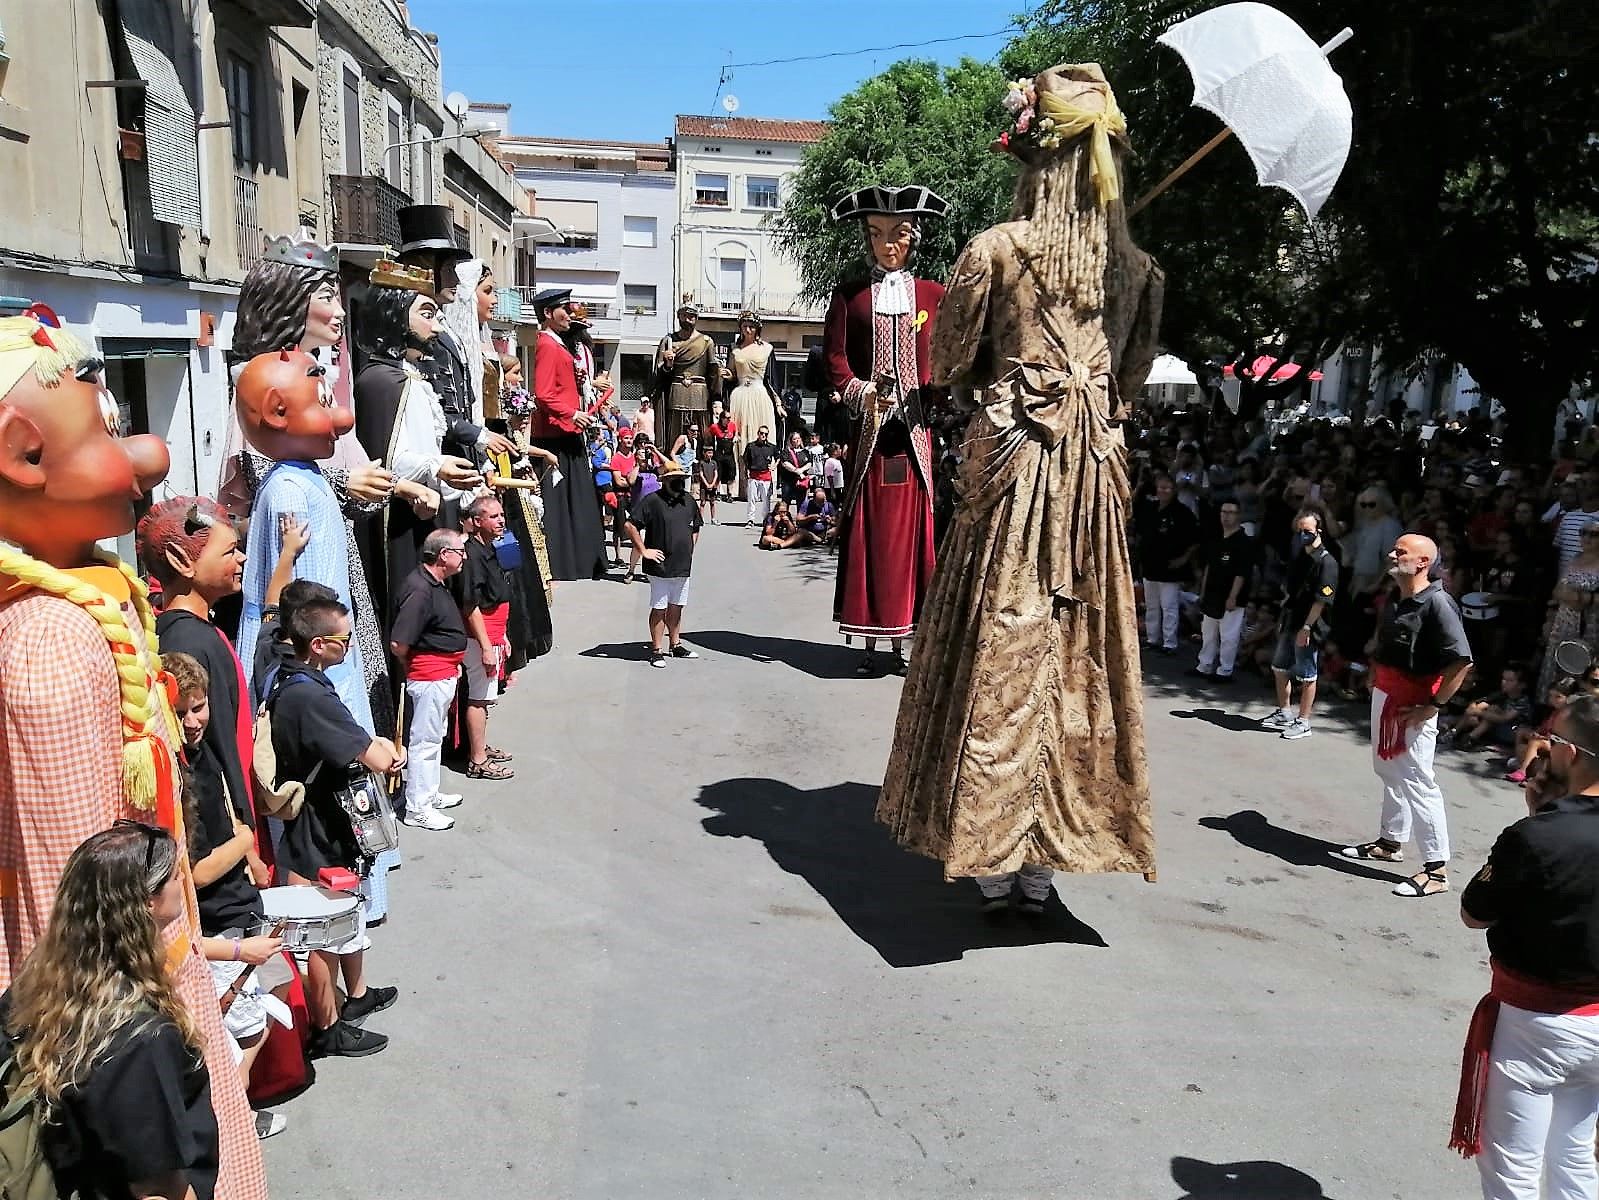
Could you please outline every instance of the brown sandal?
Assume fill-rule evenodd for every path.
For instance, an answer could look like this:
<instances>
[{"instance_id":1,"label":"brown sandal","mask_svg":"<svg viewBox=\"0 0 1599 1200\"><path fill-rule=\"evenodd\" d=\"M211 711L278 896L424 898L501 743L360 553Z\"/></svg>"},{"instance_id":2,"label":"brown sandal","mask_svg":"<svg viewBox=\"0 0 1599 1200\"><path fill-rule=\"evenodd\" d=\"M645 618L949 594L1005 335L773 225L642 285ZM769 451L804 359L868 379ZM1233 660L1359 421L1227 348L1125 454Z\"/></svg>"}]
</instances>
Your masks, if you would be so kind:
<instances>
[{"instance_id":1,"label":"brown sandal","mask_svg":"<svg viewBox=\"0 0 1599 1200\"><path fill-rule=\"evenodd\" d=\"M513 757L510 753L493 746L487 746L485 749L485 760L491 763L508 763L512 761Z\"/></svg>"},{"instance_id":2,"label":"brown sandal","mask_svg":"<svg viewBox=\"0 0 1599 1200\"><path fill-rule=\"evenodd\" d=\"M508 780L514 777L514 771L504 766L488 761L482 763L468 762L465 773L469 779L495 780Z\"/></svg>"}]
</instances>

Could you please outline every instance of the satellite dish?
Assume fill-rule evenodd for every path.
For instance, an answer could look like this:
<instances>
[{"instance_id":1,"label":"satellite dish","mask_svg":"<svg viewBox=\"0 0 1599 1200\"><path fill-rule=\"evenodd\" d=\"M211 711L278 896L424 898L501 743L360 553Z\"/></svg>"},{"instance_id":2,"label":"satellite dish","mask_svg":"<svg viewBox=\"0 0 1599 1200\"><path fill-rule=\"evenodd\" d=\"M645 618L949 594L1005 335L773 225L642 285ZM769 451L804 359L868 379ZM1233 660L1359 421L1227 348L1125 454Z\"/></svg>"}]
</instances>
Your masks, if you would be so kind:
<instances>
[{"instance_id":1,"label":"satellite dish","mask_svg":"<svg viewBox=\"0 0 1599 1200\"><path fill-rule=\"evenodd\" d=\"M469 98L463 93L456 91L450 93L445 99L444 104L445 110L458 121L464 120L470 108Z\"/></svg>"},{"instance_id":2,"label":"satellite dish","mask_svg":"<svg viewBox=\"0 0 1599 1200\"><path fill-rule=\"evenodd\" d=\"M739 109L739 101L736 95L728 94L723 97L721 101L721 105L728 114L733 114Z\"/></svg>"}]
</instances>

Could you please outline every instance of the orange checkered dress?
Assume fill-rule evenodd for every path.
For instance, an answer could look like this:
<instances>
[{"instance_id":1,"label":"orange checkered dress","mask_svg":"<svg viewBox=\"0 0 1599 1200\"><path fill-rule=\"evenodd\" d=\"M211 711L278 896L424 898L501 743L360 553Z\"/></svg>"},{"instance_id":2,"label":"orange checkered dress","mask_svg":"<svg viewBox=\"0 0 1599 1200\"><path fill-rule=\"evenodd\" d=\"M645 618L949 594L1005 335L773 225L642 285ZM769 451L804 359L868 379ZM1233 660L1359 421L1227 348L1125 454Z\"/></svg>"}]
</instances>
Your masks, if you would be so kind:
<instances>
[{"instance_id":1,"label":"orange checkered dress","mask_svg":"<svg viewBox=\"0 0 1599 1200\"><path fill-rule=\"evenodd\" d=\"M120 692L116 670L97 621L71 601L34 591L5 590L10 578L0 576L0 915L5 953L0 955L0 986L5 986L44 930L67 857L83 840L122 818L150 820L154 814L133 808L123 797ZM199 952L197 910L184 839L179 835L179 869L187 884L186 916L166 931L179 991L201 1031L220 1136L219 1200L265 1200L268 1191L253 1118L222 1022L211 975ZM148 671L155 660L153 647L144 647L141 625L127 596L127 583L117 571L92 567L76 574L119 599Z\"/></svg>"}]
</instances>

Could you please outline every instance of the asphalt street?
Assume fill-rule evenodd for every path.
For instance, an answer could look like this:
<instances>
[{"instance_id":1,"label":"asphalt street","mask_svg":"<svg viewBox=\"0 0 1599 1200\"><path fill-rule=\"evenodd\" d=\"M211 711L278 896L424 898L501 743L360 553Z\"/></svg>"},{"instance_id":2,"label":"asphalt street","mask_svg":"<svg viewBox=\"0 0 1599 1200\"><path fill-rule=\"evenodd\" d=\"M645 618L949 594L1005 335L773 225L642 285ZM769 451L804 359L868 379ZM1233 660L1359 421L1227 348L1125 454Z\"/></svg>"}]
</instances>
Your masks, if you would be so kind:
<instances>
[{"instance_id":1,"label":"asphalt street","mask_svg":"<svg viewBox=\"0 0 1599 1200\"><path fill-rule=\"evenodd\" d=\"M401 986L400 1003L367 1023L393 1040L380 1056L319 1062L316 1086L283 1106L290 1128L265 1144L273 1195L324 1200L531 1197L565 1200L959 1197L1089 1200L1451 1200L1476 1194L1476 1170L1446 1149L1462 1035L1488 975L1481 936L1460 926L1456 896L1406 901L1388 892L1398 873L1331 859L1331 846L1376 835L1377 794L1360 710L1334 705L1307 741L1287 742L1252 727L1270 708L1264 689L1194 690L1175 661L1155 660L1145 691L1160 863L1158 883L1122 876L1056 877L1063 902L1039 929L984 924L970 884L944 884L938 865L900 852L870 818L891 738L900 680L855 678L856 657L829 623L833 560L820 552L759 553L744 528L711 527L700 540L686 626L702 658L652 670L643 659L646 586L604 582L559 585L555 651L523 675L493 715L490 739L516 753L514 781L470 784L452 832L404 831L405 869L391 877L391 920L374 932L368 978ZM1461 882L1521 804L1481 758L1452 755L1443 771Z\"/></svg>"}]
</instances>

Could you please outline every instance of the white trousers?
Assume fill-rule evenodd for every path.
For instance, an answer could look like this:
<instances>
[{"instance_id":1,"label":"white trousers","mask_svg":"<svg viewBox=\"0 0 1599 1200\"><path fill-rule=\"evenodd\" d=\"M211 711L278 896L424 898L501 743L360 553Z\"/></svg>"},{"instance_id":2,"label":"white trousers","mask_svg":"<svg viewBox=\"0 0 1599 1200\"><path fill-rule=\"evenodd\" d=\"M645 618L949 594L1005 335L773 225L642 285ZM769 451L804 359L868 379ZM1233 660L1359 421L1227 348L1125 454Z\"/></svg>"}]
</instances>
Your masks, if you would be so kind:
<instances>
[{"instance_id":1,"label":"white trousers","mask_svg":"<svg viewBox=\"0 0 1599 1200\"><path fill-rule=\"evenodd\" d=\"M1478 1162L1484 1200L1592 1200L1599 1192L1599 1176L1595 1160L1595 1118L1599 1108L1599 1017L1537 1013L1501 1004L1492 1047L1483 1120L1483 1149Z\"/></svg>"},{"instance_id":2,"label":"white trousers","mask_svg":"<svg viewBox=\"0 0 1599 1200\"><path fill-rule=\"evenodd\" d=\"M748 479L746 486L746 492L748 503L748 512L747 519L758 527L764 525L770 507L773 488L773 481Z\"/></svg>"},{"instance_id":3,"label":"white trousers","mask_svg":"<svg viewBox=\"0 0 1599 1200\"><path fill-rule=\"evenodd\" d=\"M985 898L1008 895L1014 883L1018 881L1023 894L1030 899L1039 900L1047 898L1050 892L1053 870L1045 866L1025 865L1017 872L975 877L979 887Z\"/></svg>"},{"instance_id":4,"label":"white trousers","mask_svg":"<svg viewBox=\"0 0 1599 1200\"><path fill-rule=\"evenodd\" d=\"M1167 649L1177 649L1182 586L1177 581L1156 581L1145 578L1143 586L1146 611L1146 640L1152 646L1161 646Z\"/></svg>"},{"instance_id":5,"label":"white trousers","mask_svg":"<svg viewBox=\"0 0 1599 1200\"><path fill-rule=\"evenodd\" d=\"M408 814L417 814L435 806L440 787L442 744L446 731L448 711L456 692L458 676L435 681L406 680L405 687L411 715L406 747L406 806ZM476 646L470 646L467 653L476 653Z\"/></svg>"},{"instance_id":6,"label":"white trousers","mask_svg":"<svg viewBox=\"0 0 1599 1200\"><path fill-rule=\"evenodd\" d=\"M1446 862L1450 855L1444 798L1434 773L1434 756L1437 734L1437 715L1423 724L1406 728L1406 748L1393 759L1382 759L1377 752L1381 713L1387 693L1374 687L1370 717L1374 769L1383 787L1380 834L1385 840L1402 845L1411 840L1413 830L1422 862Z\"/></svg>"},{"instance_id":7,"label":"white trousers","mask_svg":"<svg viewBox=\"0 0 1599 1200\"><path fill-rule=\"evenodd\" d=\"M1230 677L1233 672L1244 620L1245 609L1238 607L1219 618L1202 616L1202 645L1197 664L1199 670L1208 674L1213 672L1224 677Z\"/></svg>"}]
</instances>

